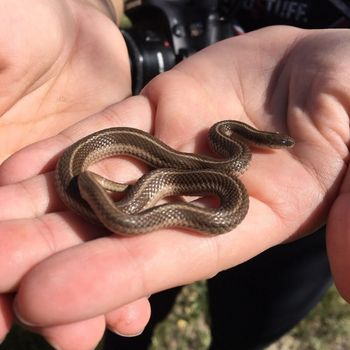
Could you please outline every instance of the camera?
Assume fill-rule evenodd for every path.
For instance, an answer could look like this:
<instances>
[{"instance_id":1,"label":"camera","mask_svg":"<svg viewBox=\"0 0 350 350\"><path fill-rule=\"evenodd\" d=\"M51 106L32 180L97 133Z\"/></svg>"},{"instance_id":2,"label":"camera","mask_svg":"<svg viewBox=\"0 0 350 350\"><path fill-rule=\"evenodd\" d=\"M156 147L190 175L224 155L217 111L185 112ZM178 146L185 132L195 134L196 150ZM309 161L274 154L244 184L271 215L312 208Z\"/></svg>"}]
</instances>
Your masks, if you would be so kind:
<instances>
[{"instance_id":1,"label":"camera","mask_svg":"<svg viewBox=\"0 0 350 350\"><path fill-rule=\"evenodd\" d=\"M207 46L223 39L239 34L241 30L238 24L233 19L237 1L192 0L126 0L125 5L125 13L132 23L130 29L123 29L122 32L128 48L132 72L133 93L138 94L144 85L156 75L169 69L185 58Z\"/></svg>"}]
</instances>

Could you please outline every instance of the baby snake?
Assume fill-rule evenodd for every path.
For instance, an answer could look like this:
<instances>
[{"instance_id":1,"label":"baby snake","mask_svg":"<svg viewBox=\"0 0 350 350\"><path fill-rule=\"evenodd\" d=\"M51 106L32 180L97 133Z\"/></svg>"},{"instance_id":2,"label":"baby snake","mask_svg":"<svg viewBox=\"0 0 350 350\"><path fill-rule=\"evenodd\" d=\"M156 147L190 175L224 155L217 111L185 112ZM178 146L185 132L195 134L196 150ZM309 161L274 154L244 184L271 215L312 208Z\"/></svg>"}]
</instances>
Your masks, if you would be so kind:
<instances>
[{"instance_id":1,"label":"baby snake","mask_svg":"<svg viewBox=\"0 0 350 350\"><path fill-rule=\"evenodd\" d=\"M228 120L219 122L211 127L208 134L212 150L224 157L220 159L189 153L178 152L144 131L126 127L118 127L101 130L83 138L67 148L58 162L56 170L56 183L58 192L65 205L83 217L93 222L100 222L111 231L126 235L132 235L151 231L162 228L180 227L211 234L217 234L230 231L243 220L248 210L249 197L244 186L238 178L247 168L251 158L251 152L247 144L252 144L259 147L278 148L291 148L295 143L291 137L272 132L260 131L242 122ZM100 160L115 155L127 155L141 160L155 169L142 177L135 185L127 185L119 184L87 170L90 165ZM179 202L155 205L161 198L172 195L202 195L214 194L220 198L220 208L204 208L185 202ZM109 191L125 191L124 198L116 202L111 199Z\"/></svg>"}]
</instances>

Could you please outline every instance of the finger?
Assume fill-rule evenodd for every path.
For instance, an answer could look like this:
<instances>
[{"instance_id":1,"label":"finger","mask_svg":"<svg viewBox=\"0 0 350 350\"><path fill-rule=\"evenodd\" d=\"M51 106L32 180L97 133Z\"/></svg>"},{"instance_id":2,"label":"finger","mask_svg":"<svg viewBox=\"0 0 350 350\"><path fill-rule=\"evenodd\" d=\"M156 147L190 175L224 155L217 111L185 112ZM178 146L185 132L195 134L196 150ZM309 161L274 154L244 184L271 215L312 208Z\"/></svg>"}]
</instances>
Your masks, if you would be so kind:
<instances>
[{"instance_id":1,"label":"finger","mask_svg":"<svg viewBox=\"0 0 350 350\"><path fill-rule=\"evenodd\" d=\"M129 337L140 335L144 329L148 322L150 318L151 310L150 304L147 298L142 298L129 304L123 306L115 310L109 312L106 316L106 322L109 329L117 334L122 336Z\"/></svg>"},{"instance_id":2,"label":"finger","mask_svg":"<svg viewBox=\"0 0 350 350\"><path fill-rule=\"evenodd\" d=\"M108 233L105 229L90 224L68 211L58 199L54 184L54 173L48 173L11 185L0 187L0 196L2 200L0 204L0 245L2 249L0 256L0 291L6 292L14 290L19 280L28 270L42 259L61 250ZM132 179L140 177L140 167L130 165L126 160L113 160L113 168L118 167L116 174L110 170L103 170L107 173L115 175L110 177L121 182L127 182Z\"/></svg>"},{"instance_id":3,"label":"finger","mask_svg":"<svg viewBox=\"0 0 350 350\"><path fill-rule=\"evenodd\" d=\"M127 125L149 131L152 126L152 107L147 99L141 96L137 96L111 106L101 112L89 117L67 129L58 135L43 141L38 142L27 147L16 153L5 161L0 168L0 185L5 185L15 183L36 175L42 173L53 170L56 164L59 154L66 148L79 139L93 132L110 127Z\"/></svg>"},{"instance_id":4,"label":"finger","mask_svg":"<svg viewBox=\"0 0 350 350\"><path fill-rule=\"evenodd\" d=\"M55 182L55 176L54 172L50 172L8 185L0 186L0 221L30 218L37 218L44 214L67 210L65 206L60 200L57 193ZM136 162L131 162L124 158L117 159L110 159L91 166L91 170L103 174L107 174L110 179L123 183L127 183L139 178L145 167ZM1 231L1 222L0 224L0 233Z\"/></svg>"},{"instance_id":5,"label":"finger","mask_svg":"<svg viewBox=\"0 0 350 350\"><path fill-rule=\"evenodd\" d=\"M37 176L21 182L5 186L0 186L0 198L2 199L0 205L0 221L30 218L34 218L44 214L44 213L62 210L65 208L59 200L56 194L54 183L54 175L52 172L44 175Z\"/></svg>"},{"instance_id":6,"label":"finger","mask_svg":"<svg viewBox=\"0 0 350 350\"><path fill-rule=\"evenodd\" d=\"M337 288L344 299L350 302L350 277L349 273L350 269L350 258L349 254L350 248L350 226L349 205L350 197L349 192L344 192L339 195L332 207L327 224L327 248L332 274Z\"/></svg>"},{"instance_id":7,"label":"finger","mask_svg":"<svg viewBox=\"0 0 350 350\"><path fill-rule=\"evenodd\" d=\"M32 330L40 334L56 349L63 349L67 350L72 349L86 350L95 349L102 338L105 330L105 320L103 316L99 316L92 319L70 324L60 325L47 328L35 329Z\"/></svg>"},{"instance_id":8,"label":"finger","mask_svg":"<svg viewBox=\"0 0 350 350\"><path fill-rule=\"evenodd\" d=\"M1 344L10 330L13 322L14 317L12 309L12 303L13 299L12 296L8 295L0 295L0 344Z\"/></svg>"},{"instance_id":9,"label":"finger","mask_svg":"<svg viewBox=\"0 0 350 350\"><path fill-rule=\"evenodd\" d=\"M272 213L270 207L251 199L251 208L245 221L235 230L228 234L212 237L208 237L176 230L163 230L140 236L123 238L114 236L103 238L65 250L47 259L33 268L22 280L16 298L17 311L22 320L30 324L45 325L61 323L68 323L106 313L128 303L162 290L212 276L222 270L243 262L267 248L279 243L287 236L291 234L278 217Z\"/></svg>"},{"instance_id":10,"label":"finger","mask_svg":"<svg viewBox=\"0 0 350 350\"><path fill-rule=\"evenodd\" d=\"M61 250L108 233L105 229L90 224L68 211L58 199L54 184L54 173L48 173L11 185L0 187L0 196L2 200L0 204L0 245L2 249L0 256L0 290L6 292L14 290L19 280L28 270L42 259ZM140 167L130 165L126 160L113 160L113 168L118 167L118 171L114 179L125 183L132 179L140 177ZM111 174L110 170L104 171Z\"/></svg>"},{"instance_id":11,"label":"finger","mask_svg":"<svg viewBox=\"0 0 350 350\"><path fill-rule=\"evenodd\" d=\"M105 229L86 223L72 213L65 212L57 214L48 214L36 219L27 219L8 221L2 222L0 226L0 245L1 249L0 260L0 292L6 292L13 291L22 277L26 272L40 261L54 253L100 236L107 233Z\"/></svg>"}]
</instances>

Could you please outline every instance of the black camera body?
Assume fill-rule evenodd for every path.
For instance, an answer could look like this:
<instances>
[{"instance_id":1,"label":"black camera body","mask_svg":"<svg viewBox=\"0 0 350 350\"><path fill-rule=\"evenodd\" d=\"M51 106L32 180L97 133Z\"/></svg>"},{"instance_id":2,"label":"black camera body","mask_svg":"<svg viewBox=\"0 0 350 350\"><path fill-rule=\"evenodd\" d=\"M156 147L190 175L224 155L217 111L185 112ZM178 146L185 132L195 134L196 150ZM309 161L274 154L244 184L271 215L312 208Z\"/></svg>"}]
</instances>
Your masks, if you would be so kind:
<instances>
[{"instance_id":1,"label":"black camera body","mask_svg":"<svg viewBox=\"0 0 350 350\"><path fill-rule=\"evenodd\" d=\"M158 74L166 71L185 58L207 46L220 40L233 36L237 34L237 25L230 15L235 1L191 0L130 0L125 2L125 13L132 23L132 27L122 31L127 44L132 68L133 84L133 91L136 95L145 84Z\"/></svg>"}]
</instances>

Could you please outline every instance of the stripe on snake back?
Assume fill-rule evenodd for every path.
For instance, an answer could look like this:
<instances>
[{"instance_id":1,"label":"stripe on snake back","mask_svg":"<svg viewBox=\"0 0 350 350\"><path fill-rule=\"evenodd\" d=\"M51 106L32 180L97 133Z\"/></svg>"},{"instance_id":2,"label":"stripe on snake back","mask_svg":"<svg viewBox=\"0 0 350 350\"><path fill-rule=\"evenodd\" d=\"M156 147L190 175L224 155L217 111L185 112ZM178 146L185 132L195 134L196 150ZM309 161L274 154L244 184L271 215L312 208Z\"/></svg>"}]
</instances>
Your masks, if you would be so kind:
<instances>
[{"instance_id":1,"label":"stripe on snake back","mask_svg":"<svg viewBox=\"0 0 350 350\"><path fill-rule=\"evenodd\" d=\"M200 195L207 192L218 195L221 199L221 206L216 210L225 212L224 203L231 201L231 214L234 218L226 218L225 230L231 229L241 221L246 214L248 206L248 196L237 176L246 170L251 158L251 154L248 144L252 143L260 147L279 148L288 148L294 145L294 140L287 136L269 132L259 131L244 123L235 121L222 121L214 125L209 131L209 138L212 149L225 157L221 159L188 153L178 152L144 131L126 127L105 129L87 136L76 142L64 152L57 165L56 172L56 184L59 195L65 204L74 211L91 221L101 221L104 225L112 230L123 231L120 227L115 227L110 223L104 221L106 216L110 222L117 221L111 217L121 210L115 208L106 214L108 205L117 206L113 202L107 203L109 197L105 189L113 189L115 183L100 176L96 176L86 171L90 165L104 158L116 155L127 155L139 159L148 164L153 168L160 168L157 175L165 173L165 167L183 171L193 174L199 171L199 176L205 177L204 173L216 172L215 176L220 186L230 177L231 185L234 189L234 194L230 196L221 191L217 193L213 187L208 188L205 179L199 177L191 186L187 186L184 176L180 182L173 177L167 184L172 191L188 192L192 193L196 187L197 183L201 184ZM181 203L173 206L171 212L178 220L176 226L194 228L200 231L210 233L220 233L225 231L210 223L215 221L210 215L202 214L195 216L199 209L189 204ZM150 212L157 213L157 220L161 220L160 211L165 218L170 216L164 213L164 206L149 208L150 204L143 205L139 200L135 199L133 204L128 208L139 208L131 210L134 217L126 219L125 223L128 228L123 230L127 234L133 234L153 230L148 224L148 229L140 228L141 224L133 228L131 223L135 221L137 216L148 217ZM135 196L155 198L163 191L156 183L161 181L153 174L155 181L144 194ZM178 210L182 206L192 208L185 213L192 213L183 218ZM83 183L89 183L92 189L87 188ZM192 222L202 222L198 227ZM159 194L152 194L156 187ZM153 199L149 199L147 203L151 203ZM81 189L77 188L80 181ZM153 228L160 227L157 223ZM122 210L125 215L130 215ZM174 227L172 225L162 227Z\"/></svg>"}]
</instances>

